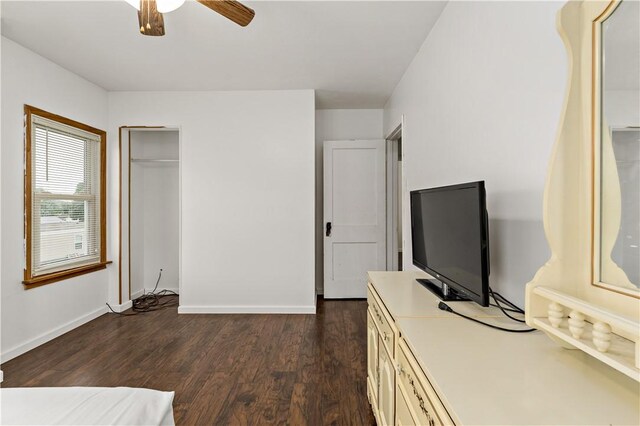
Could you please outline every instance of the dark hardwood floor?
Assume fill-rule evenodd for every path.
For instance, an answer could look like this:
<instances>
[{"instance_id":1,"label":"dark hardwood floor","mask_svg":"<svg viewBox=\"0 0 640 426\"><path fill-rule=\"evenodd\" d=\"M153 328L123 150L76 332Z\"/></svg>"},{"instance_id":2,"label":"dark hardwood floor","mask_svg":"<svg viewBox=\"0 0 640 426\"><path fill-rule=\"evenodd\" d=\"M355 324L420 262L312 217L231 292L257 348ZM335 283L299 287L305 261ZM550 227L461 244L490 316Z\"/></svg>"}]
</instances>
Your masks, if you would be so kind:
<instances>
[{"instance_id":1,"label":"dark hardwood floor","mask_svg":"<svg viewBox=\"0 0 640 426\"><path fill-rule=\"evenodd\" d=\"M130 386L175 391L174 416L177 425L256 424L375 424L366 394L366 301L326 301L318 299L318 315L178 315L176 307L128 317L107 314L21 356L2 364L4 387L45 386Z\"/></svg>"}]
</instances>

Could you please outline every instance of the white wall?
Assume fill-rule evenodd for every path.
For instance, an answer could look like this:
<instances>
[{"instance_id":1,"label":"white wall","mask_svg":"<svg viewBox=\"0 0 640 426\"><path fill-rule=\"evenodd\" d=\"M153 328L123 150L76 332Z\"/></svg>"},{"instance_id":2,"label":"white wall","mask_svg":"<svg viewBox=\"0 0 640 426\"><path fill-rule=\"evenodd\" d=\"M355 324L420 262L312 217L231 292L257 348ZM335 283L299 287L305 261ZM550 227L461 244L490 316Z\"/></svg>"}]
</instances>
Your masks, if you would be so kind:
<instances>
[{"instance_id":1,"label":"white wall","mask_svg":"<svg viewBox=\"0 0 640 426\"><path fill-rule=\"evenodd\" d=\"M314 269L314 92L309 90L295 91L209 92L168 92L162 93L118 92L109 94L109 120L110 156L117 159L117 128L122 125L179 125L181 129L182 247L182 270L180 312L315 312Z\"/></svg>"},{"instance_id":2,"label":"white wall","mask_svg":"<svg viewBox=\"0 0 640 426\"><path fill-rule=\"evenodd\" d=\"M315 213L316 263L315 270L316 290L318 294L323 294L323 265L324 259L323 254L324 232L323 207L323 142L334 140L363 139L383 139L383 109L335 109L333 110L316 110L316 141L315 154L316 204Z\"/></svg>"},{"instance_id":3,"label":"white wall","mask_svg":"<svg viewBox=\"0 0 640 426\"><path fill-rule=\"evenodd\" d=\"M400 124L401 114L405 114L405 126L403 130L404 167L407 190L485 179L490 220L491 263L490 285L519 304L523 304L525 285L550 255L542 224L542 201L547 165L555 139L567 78L567 62L564 48L555 28L556 14L563 2L449 2L441 16L385 106L384 127L387 133ZM405 228L404 267L411 268L410 230ZM409 219L408 196L404 193L405 220Z\"/></svg>"},{"instance_id":4,"label":"white wall","mask_svg":"<svg viewBox=\"0 0 640 426\"><path fill-rule=\"evenodd\" d=\"M152 291L157 281L159 269L164 269L157 290L168 289L177 292L179 279L179 170L177 162L171 163L132 162L131 167L131 241L132 249L131 253L132 297L138 297L143 290ZM137 159L178 159L179 135L177 131L130 131L131 157Z\"/></svg>"},{"instance_id":5,"label":"white wall","mask_svg":"<svg viewBox=\"0 0 640 426\"><path fill-rule=\"evenodd\" d=\"M105 305L109 275L117 277L112 268L28 290L22 284L23 272L23 107L27 104L103 129L107 129L107 92L7 39L2 36L2 120L1 193L2 197L1 226L1 250L2 330L1 350L3 362L24 352L64 332L105 312Z\"/></svg>"},{"instance_id":6,"label":"white wall","mask_svg":"<svg viewBox=\"0 0 640 426\"><path fill-rule=\"evenodd\" d=\"M638 90L611 90L605 92L605 111L604 111L607 122L610 127L625 127L630 126L635 127L640 126L640 94Z\"/></svg>"}]
</instances>

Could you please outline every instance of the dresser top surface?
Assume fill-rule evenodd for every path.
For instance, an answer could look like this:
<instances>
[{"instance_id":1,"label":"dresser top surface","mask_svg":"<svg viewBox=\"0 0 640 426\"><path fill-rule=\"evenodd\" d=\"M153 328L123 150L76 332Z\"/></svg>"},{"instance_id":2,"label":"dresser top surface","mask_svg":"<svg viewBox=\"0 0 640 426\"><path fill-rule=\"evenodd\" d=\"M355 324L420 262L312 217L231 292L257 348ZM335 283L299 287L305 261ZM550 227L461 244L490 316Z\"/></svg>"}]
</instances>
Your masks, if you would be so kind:
<instances>
[{"instance_id":1,"label":"dresser top surface","mask_svg":"<svg viewBox=\"0 0 640 426\"><path fill-rule=\"evenodd\" d=\"M462 424L640 424L640 384L580 351L563 349L541 332L517 334L495 330L452 316L445 318L399 318L396 322L401 333L445 405ZM501 318L491 318L486 321L514 328L514 323Z\"/></svg>"},{"instance_id":2,"label":"dresser top surface","mask_svg":"<svg viewBox=\"0 0 640 426\"><path fill-rule=\"evenodd\" d=\"M402 317L449 317L453 314L438 309L438 305L441 300L429 290L417 282L417 278L433 278L422 271L406 271L400 272L377 271L368 273L368 278L383 302L386 308L394 319ZM473 302L447 302L452 308L467 316L478 317L499 317L503 315L497 307L484 308Z\"/></svg>"}]
</instances>

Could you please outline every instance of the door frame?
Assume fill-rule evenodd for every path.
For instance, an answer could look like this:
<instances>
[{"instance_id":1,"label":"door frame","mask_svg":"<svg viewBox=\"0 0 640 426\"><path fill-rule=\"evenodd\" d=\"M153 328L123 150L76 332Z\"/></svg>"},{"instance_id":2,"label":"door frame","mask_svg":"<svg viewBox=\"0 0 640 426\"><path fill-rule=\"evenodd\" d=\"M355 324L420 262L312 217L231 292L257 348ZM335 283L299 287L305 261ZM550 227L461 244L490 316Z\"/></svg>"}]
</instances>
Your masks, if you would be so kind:
<instances>
[{"instance_id":1,"label":"door frame","mask_svg":"<svg viewBox=\"0 0 640 426\"><path fill-rule=\"evenodd\" d=\"M399 213L404 214L404 208L399 212L397 206L399 205L404 207L403 200L406 189L404 173L404 165L398 173L398 155L399 145L398 141L403 138L404 118L403 114L400 123L389 134L386 138L386 171L387 175L386 182L387 235L387 271L401 271L403 265L399 265L398 258L398 252L404 247L404 229L399 230L402 236L402 244L398 244L397 231L399 227L404 225L404 221L400 220ZM404 164L404 143L400 150L401 158ZM401 186L400 193L397 189ZM401 182L397 182L399 177Z\"/></svg>"},{"instance_id":2,"label":"door frame","mask_svg":"<svg viewBox=\"0 0 640 426\"><path fill-rule=\"evenodd\" d=\"M182 147L182 129L178 124L171 126L120 126L118 130L119 146L118 144L119 180L118 198L119 208L119 221L118 238L119 242L118 283L118 297L119 305L117 310L121 312L131 307L131 241L130 237L131 193L131 148L130 131L178 131L178 137L178 251L179 255L178 262L178 293L182 295L182 181L182 160L183 156ZM123 285L123 271L122 264L125 235L123 231L123 179L124 155L126 155L127 179L126 186L127 208L127 227L126 231L127 263L128 268L126 285Z\"/></svg>"}]
</instances>

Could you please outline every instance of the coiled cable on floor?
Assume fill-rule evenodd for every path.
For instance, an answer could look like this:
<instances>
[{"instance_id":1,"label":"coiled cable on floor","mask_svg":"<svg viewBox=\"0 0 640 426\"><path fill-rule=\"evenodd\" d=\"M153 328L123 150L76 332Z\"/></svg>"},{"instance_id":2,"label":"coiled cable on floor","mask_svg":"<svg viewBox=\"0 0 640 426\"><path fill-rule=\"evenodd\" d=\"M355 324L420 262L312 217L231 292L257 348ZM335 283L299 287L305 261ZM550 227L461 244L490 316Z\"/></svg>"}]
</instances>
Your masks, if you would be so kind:
<instances>
[{"instance_id":1,"label":"coiled cable on floor","mask_svg":"<svg viewBox=\"0 0 640 426\"><path fill-rule=\"evenodd\" d=\"M132 312L129 313L117 312L107 303L107 305L111 311L113 313L124 316L129 316L159 310L167 307L178 306L178 294L175 292L168 289L157 291L158 286L162 276L162 269L160 269L158 278L153 290L149 293L145 293L132 301ZM162 301L166 298L170 299Z\"/></svg>"}]
</instances>

